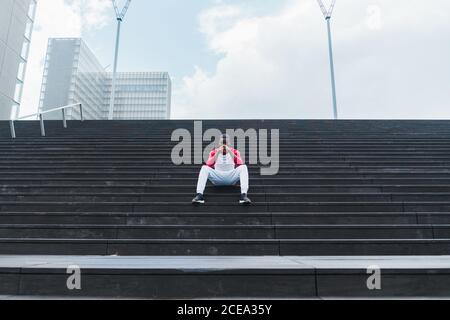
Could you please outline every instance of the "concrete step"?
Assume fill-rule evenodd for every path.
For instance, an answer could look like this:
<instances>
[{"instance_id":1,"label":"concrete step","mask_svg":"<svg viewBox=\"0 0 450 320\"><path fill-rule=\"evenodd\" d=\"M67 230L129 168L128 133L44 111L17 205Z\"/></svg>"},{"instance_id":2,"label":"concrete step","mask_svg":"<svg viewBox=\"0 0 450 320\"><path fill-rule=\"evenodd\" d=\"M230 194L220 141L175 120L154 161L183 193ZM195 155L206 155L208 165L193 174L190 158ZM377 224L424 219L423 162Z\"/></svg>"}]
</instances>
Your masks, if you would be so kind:
<instances>
[{"instance_id":1,"label":"concrete step","mask_svg":"<svg viewBox=\"0 0 450 320\"><path fill-rule=\"evenodd\" d=\"M41 225L34 224L30 225L22 224L20 225L0 225L0 238L23 239L43 238L64 239L102 239L106 240L121 239L202 239L206 240L217 239L247 239L251 240L280 239L296 239L300 240L311 239L445 239L450 239L450 225L283 225L244 225L238 226L220 225L191 225L175 226L171 225L145 226L129 225L125 226L111 225Z\"/></svg>"},{"instance_id":2,"label":"concrete step","mask_svg":"<svg viewBox=\"0 0 450 320\"><path fill-rule=\"evenodd\" d=\"M251 192L251 200L257 203L270 202L295 202L299 201L306 202L361 202L365 201L372 202L421 202L450 202L450 193L350 193L330 193L326 192L316 193L284 193L280 192L276 193L259 193ZM78 192L69 194L63 193L48 193L42 192L38 194L26 194L22 193L18 194L0 194L0 202L91 202L95 203L124 202L189 202L194 196L195 192L191 190L191 192L183 193L179 193L171 191L165 192L160 191L152 193L95 193ZM240 191L237 187L234 191L228 192L223 192L217 191L211 194L205 193L205 198L208 203L233 202L239 198Z\"/></svg>"},{"instance_id":3,"label":"concrete step","mask_svg":"<svg viewBox=\"0 0 450 320\"><path fill-rule=\"evenodd\" d=\"M363 174L367 175L396 174L402 175L409 174L415 175L422 174L441 174L445 175L450 173L450 168L442 167L427 168L383 167L379 167L368 169L347 166L343 167L328 168L326 167L291 167L293 168L283 167L279 167L278 175L295 174L301 177L308 174L320 175L327 174L337 174L345 177L346 175L351 176L357 174L361 175ZM113 174L128 174L133 175L138 173L136 167L132 168L100 167L83 167L57 166L54 168L34 167L23 166L21 167L10 167L0 168L1 175L26 174L36 174L36 170L43 174L104 174L108 173ZM198 176L202 166L195 167L174 167L173 169L167 168L141 168L141 172L146 175L148 174L177 175L181 177L188 175L194 175ZM249 165L248 167L251 177L257 177L261 176L261 169L267 166L257 166Z\"/></svg>"},{"instance_id":4,"label":"concrete step","mask_svg":"<svg viewBox=\"0 0 450 320\"><path fill-rule=\"evenodd\" d=\"M280 150L278 154L287 160L291 160L296 157L304 159L327 159L342 160L340 159L355 160L374 159L387 160L392 159L394 160L406 158L419 159L425 159L448 160L450 157L450 152L434 152L431 150L416 150L401 152L388 151L382 152L368 152L364 151L358 152L345 152L341 151L329 152L309 152L302 150L297 151L293 150ZM109 157L113 159L122 159L126 158L135 159L148 158L150 157L164 160L171 157L172 148L165 151L131 152L132 151L103 152L88 152L75 149L69 152L57 151L41 152L37 152L30 150L28 152L8 151L0 151L4 155L2 159L15 159L26 156L32 155L36 159L40 159L44 160L69 158L84 159L89 159L102 156ZM250 154L248 150L246 152L242 151L241 155L248 158ZM255 154L258 154L258 150L254 150ZM271 154L271 149L268 153Z\"/></svg>"},{"instance_id":5,"label":"concrete step","mask_svg":"<svg viewBox=\"0 0 450 320\"><path fill-rule=\"evenodd\" d=\"M339 239L327 240L228 240L170 240L166 239L160 240L141 240L122 239L118 240L52 239L0 239L0 255L28 255L103 255L134 256L138 255L147 256L228 256L232 255L240 256L346 256L365 255L369 256L384 255L434 255L438 256L450 255L450 239L431 240L427 239L405 239L375 240L371 239L363 240L343 240Z\"/></svg>"},{"instance_id":6,"label":"concrete step","mask_svg":"<svg viewBox=\"0 0 450 320\"><path fill-rule=\"evenodd\" d=\"M403 225L433 224L441 225L450 224L450 213L430 212L419 213L415 212L332 212L328 213L308 212L301 213L295 212L274 212L224 213L202 212L190 212L133 213L121 212L3 212L0 216L0 225L17 224L50 224L54 225L65 224L88 225L100 224L107 225L138 225L147 226L170 225L276 225L318 225L322 224L339 225L388 225L392 224Z\"/></svg>"},{"instance_id":7,"label":"concrete step","mask_svg":"<svg viewBox=\"0 0 450 320\"><path fill-rule=\"evenodd\" d=\"M367 159L390 160L388 159L399 160L410 157L414 159L425 159L448 160L449 156L448 152L435 152L432 150L414 150L399 152L388 150L381 152L376 152L362 151L358 152L332 151L315 151L284 149L277 150L281 156L287 160L294 160L295 158L316 159L325 159L329 158L335 160L346 159L358 161ZM15 159L25 155L33 155L36 159L49 160L53 158L60 159L65 158L88 159L92 159L99 156L107 156L113 159L122 159L127 158L132 160L152 157L158 159L165 160L171 158L173 147L166 150L133 152L127 150L114 152L87 152L75 149L68 152L59 151L55 150L46 152L39 152L31 150L27 152L18 152L14 150L10 151L2 151L5 155L4 159ZM241 155L247 157L252 153L258 155L261 150L257 149L242 149ZM270 149L266 152L270 155L272 151ZM144 145L139 149L147 149Z\"/></svg>"},{"instance_id":8,"label":"concrete step","mask_svg":"<svg viewBox=\"0 0 450 320\"><path fill-rule=\"evenodd\" d=\"M193 205L189 202L101 202L97 203L87 202L13 202L0 202L0 210L3 212L132 212L136 213L155 212L215 212L219 213L238 212L248 213L253 212L369 212L446 212L450 210L450 202L369 202L365 201L359 202L266 202L254 203L250 206L239 205L239 197L236 197L235 202L208 203L205 205Z\"/></svg>"},{"instance_id":9,"label":"concrete step","mask_svg":"<svg viewBox=\"0 0 450 320\"><path fill-rule=\"evenodd\" d=\"M431 172L446 172L450 171L450 166L413 166L409 167L403 166L388 166L384 167L378 166L356 166L346 163L333 165L329 164L321 165L321 164L296 165L279 165L280 172L292 171L293 172L319 172L323 171L338 172ZM123 163L118 165L98 164L85 165L73 164L58 164L50 165L41 163L29 165L21 165L12 163L0 167L0 172L21 171L31 171L40 170L44 172L51 171L59 172L60 171L77 171L81 170L90 171L117 171L121 172L136 171L136 166L132 163ZM138 168L144 171L159 172L170 172L174 173L189 172L199 172L201 165L197 165L169 166L161 164L162 165L143 165ZM259 169L264 166L247 165L250 171L253 171L259 174Z\"/></svg>"},{"instance_id":10,"label":"concrete step","mask_svg":"<svg viewBox=\"0 0 450 320\"><path fill-rule=\"evenodd\" d=\"M325 159L327 160L319 160L315 159L309 160L304 160L283 161L280 163L272 162L272 165L278 164L280 168L287 167L306 167L318 165L322 165L326 166L333 165L346 166L350 168L363 167L369 166L374 167L390 168L429 167L431 166L437 168L446 167L450 166L450 161L417 160L405 159L401 161L380 161L382 160L352 161L344 160L340 161ZM78 159L47 160L44 162L40 160L23 160L23 157L14 160L14 165L33 166L45 164L46 166L53 165L62 165L69 166L73 163L74 167L81 165L94 166L107 164L112 167L115 167L124 163L136 166L158 166L161 168L175 168L170 158L163 160L156 160L151 158L143 159L125 159L114 159L116 160L108 159L92 159L87 161ZM12 161L10 160L0 160L0 165L11 165ZM198 171L201 166L197 165L196 168ZM262 166L260 163L258 166Z\"/></svg>"},{"instance_id":11,"label":"concrete step","mask_svg":"<svg viewBox=\"0 0 450 320\"><path fill-rule=\"evenodd\" d=\"M37 186L33 185L6 185L0 186L1 195L37 195L35 196L52 194L59 195L68 195L85 194L92 195L117 194L126 195L130 194L135 195L150 193L169 194L185 194L193 192L193 186L181 185L166 185L152 186L130 185L117 185L113 186L82 184L75 185L60 185L56 186L42 185ZM265 193L273 195L284 193L314 193L318 194L327 193L338 193L345 194L350 193L355 195L368 193L373 194L383 193L388 194L435 194L437 195L450 193L450 185L398 185L394 186L372 185L269 185L260 186L251 186L251 194ZM218 188L214 187L207 187L205 194L211 195L234 194L240 190L239 186Z\"/></svg>"},{"instance_id":12,"label":"concrete step","mask_svg":"<svg viewBox=\"0 0 450 320\"><path fill-rule=\"evenodd\" d=\"M444 163L449 166L450 156L433 156L412 154L394 155L390 154L384 155L308 155L299 153L297 154L290 153L288 154L280 154L280 163L284 164L293 163L301 163L317 161L324 163L337 163L341 162L364 163L378 162L385 164L407 161L407 163ZM91 161L93 162L101 160L101 156L107 156L108 162L117 161L125 161L155 163L158 162L172 164L172 158L169 152L158 154L142 155L85 155L74 153L70 155L60 155L56 154L40 155L33 155L33 161L49 163L54 163L57 161L65 162L72 161ZM2 156L1 163L7 163L13 161L23 161L24 155L17 154Z\"/></svg>"},{"instance_id":13,"label":"concrete step","mask_svg":"<svg viewBox=\"0 0 450 320\"><path fill-rule=\"evenodd\" d=\"M176 172L119 172L115 171L105 172L98 172L83 171L77 172L73 171L69 172L17 172L1 173L2 176L0 181L13 177L18 179L33 178L45 179L50 178L70 179L79 178L108 179L114 178L127 179L134 179L140 177L144 177L148 179L171 179L175 180L184 179L198 179L200 169L195 172L184 173ZM354 178L371 179L420 178L431 178L450 179L450 172L385 172L373 172L369 173L363 172L347 172L343 173L327 172L314 172L310 173L302 172L279 172L275 179L289 178L295 175L301 179L309 178L348 179ZM254 171L249 173L252 181L257 179L262 180L262 179L269 180L271 176L258 176Z\"/></svg>"},{"instance_id":14,"label":"concrete step","mask_svg":"<svg viewBox=\"0 0 450 320\"><path fill-rule=\"evenodd\" d=\"M382 163L378 161L368 164L372 169L377 171L382 170L389 172L404 172L408 170L412 172L419 171L426 169L439 170L448 169L450 163L436 162L410 162ZM314 168L318 166L322 166L323 170L314 170L321 171L327 170L334 171L329 165L336 165L342 168L347 168L356 172L363 171L367 164L356 162L344 162L338 163L335 161L310 161L299 164L301 161L294 163L283 163L279 164L274 162L270 164L273 168L277 165L281 172L286 171L285 169L297 170L301 169ZM98 161L72 161L62 160L60 161L47 161L44 166L55 166L55 168L65 168L72 170L80 166L88 166L91 168L95 168L107 166L112 170L123 164L125 161L116 161L112 162L105 160L104 162ZM201 165L193 166L179 166L179 167L172 165L170 161L159 161L153 162L149 160L147 161L127 161L128 165L135 168L157 167L162 171L170 171L173 169L173 173L189 170L200 172ZM37 168L38 171L43 162L23 161L15 161L12 170L23 169L30 171L28 168ZM250 170L255 170L258 175L261 173L256 170L268 166L259 164L257 165L249 165ZM11 162L4 162L5 166L10 166Z\"/></svg>"},{"instance_id":15,"label":"concrete step","mask_svg":"<svg viewBox=\"0 0 450 320\"><path fill-rule=\"evenodd\" d=\"M334 257L323 258L317 257L131 257L101 257L69 256L65 257L51 256L42 257L28 256L2 256L0 260L0 295L29 296L80 298L129 298L166 299L237 298L287 298L294 299L298 298L357 297L365 298L396 297L448 297L448 288L450 284L450 274L448 257L399 257L354 257L350 258ZM66 283L68 278L67 269L74 265L79 266L82 276L82 290L68 290ZM380 268L382 275L382 290L367 290L368 269L375 265Z\"/></svg>"},{"instance_id":16,"label":"concrete step","mask_svg":"<svg viewBox=\"0 0 450 320\"><path fill-rule=\"evenodd\" d=\"M380 148L394 149L397 148L403 149L416 148L429 148L444 149L450 147L448 140L449 134L445 137L437 138L433 136L425 136L416 138L406 137L398 137L386 135L379 137L373 137L350 138L346 137L338 138L317 137L303 138L299 136L303 133L295 133L291 136L285 135L280 135L279 143L280 147L305 148L319 148L323 147L338 148L359 148L369 150ZM161 135L154 138L146 138L135 136L130 138L124 137L118 137L92 138L79 136L75 137L66 136L62 137L47 137L43 138L39 137L18 137L15 141L8 138L0 137L0 148L7 149L19 149L27 147L35 148L48 146L53 147L73 147L91 149L97 145L102 148L118 149L132 147L152 146L165 148L169 145L176 145L178 142L172 142L169 135ZM202 146L207 146L210 142L203 142ZM252 145L247 140L245 144ZM161 142L167 140L167 143Z\"/></svg>"},{"instance_id":17,"label":"concrete step","mask_svg":"<svg viewBox=\"0 0 450 320\"><path fill-rule=\"evenodd\" d=\"M401 202L280 202L276 203L272 202L268 202L254 203L250 206L245 206L239 205L239 197L236 197L235 202L208 203L207 205L195 206L188 202L109 202L103 203L81 202L58 202L54 201L48 202L0 202L0 210L10 212L75 212L79 211L102 212L220 212L224 213L229 212L338 212L402 212L406 211L423 212L450 210L450 202L411 202L407 203Z\"/></svg>"},{"instance_id":18,"label":"concrete step","mask_svg":"<svg viewBox=\"0 0 450 320\"><path fill-rule=\"evenodd\" d=\"M122 186L129 185L145 187L146 186L172 185L177 186L189 186L193 189L197 183L197 178L152 178L148 177L134 178L110 178L106 179L98 178L48 178L44 179L36 178L8 178L0 177L0 186L5 189L9 185L25 184L31 186L45 186L74 185L84 185L88 184L102 186ZM374 185L392 186L403 185L433 185L437 186L442 185L450 185L450 178L375 178L291 178L282 178L266 176L259 178L251 178L251 182L252 186L278 185L293 186L307 186L312 185L316 186L321 185L325 186L348 185L365 185L369 186Z\"/></svg>"}]
</instances>

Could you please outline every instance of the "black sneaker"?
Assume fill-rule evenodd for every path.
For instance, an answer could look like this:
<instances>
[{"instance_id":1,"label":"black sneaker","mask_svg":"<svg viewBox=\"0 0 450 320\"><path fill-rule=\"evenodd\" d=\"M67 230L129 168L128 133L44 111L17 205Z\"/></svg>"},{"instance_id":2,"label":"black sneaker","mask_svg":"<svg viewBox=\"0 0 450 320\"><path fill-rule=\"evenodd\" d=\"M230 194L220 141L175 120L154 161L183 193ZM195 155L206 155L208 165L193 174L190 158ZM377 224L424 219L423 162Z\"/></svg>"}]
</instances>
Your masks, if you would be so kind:
<instances>
[{"instance_id":1,"label":"black sneaker","mask_svg":"<svg viewBox=\"0 0 450 320\"><path fill-rule=\"evenodd\" d=\"M192 201L193 204L204 204L205 202L205 201L203 196L204 195L199 193Z\"/></svg>"},{"instance_id":2,"label":"black sneaker","mask_svg":"<svg viewBox=\"0 0 450 320\"><path fill-rule=\"evenodd\" d=\"M248 205L252 203L250 199L247 196L247 194L243 194L241 195L240 204Z\"/></svg>"}]
</instances>

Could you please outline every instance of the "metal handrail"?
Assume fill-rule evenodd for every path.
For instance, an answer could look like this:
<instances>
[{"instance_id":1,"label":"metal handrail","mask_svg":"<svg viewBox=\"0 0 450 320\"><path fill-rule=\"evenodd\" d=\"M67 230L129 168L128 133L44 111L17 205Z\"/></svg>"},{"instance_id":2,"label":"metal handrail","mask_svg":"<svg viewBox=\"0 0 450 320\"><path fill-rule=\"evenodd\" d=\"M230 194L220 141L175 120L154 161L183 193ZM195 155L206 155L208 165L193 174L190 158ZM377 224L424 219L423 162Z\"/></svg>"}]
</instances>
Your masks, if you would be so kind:
<instances>
[{"instance_id":1,"label":"metal handrail","mask_svg":"<svg viewBox=\"0 0 450 320\"><path fill-rule=\"evenodd\" d=\"M11 136L14 140L16 138L15 125L14 126L15 121L17 121L28 118L32 117L37 116L39 117L41 132L41 136L44 137L46 136L44 121L44 119L43 115L49 113L55 112L58 111L62 111L63 123L63 127L67 129L66 113L66 109L74 108L79 107L80 109L80 119L82 122L84 121L83 108L81 103L77 103L70 105L56 108L44 111L34 114L22 117L12 120L10 120L10 126Z\"/></svg>"}]
</instances>

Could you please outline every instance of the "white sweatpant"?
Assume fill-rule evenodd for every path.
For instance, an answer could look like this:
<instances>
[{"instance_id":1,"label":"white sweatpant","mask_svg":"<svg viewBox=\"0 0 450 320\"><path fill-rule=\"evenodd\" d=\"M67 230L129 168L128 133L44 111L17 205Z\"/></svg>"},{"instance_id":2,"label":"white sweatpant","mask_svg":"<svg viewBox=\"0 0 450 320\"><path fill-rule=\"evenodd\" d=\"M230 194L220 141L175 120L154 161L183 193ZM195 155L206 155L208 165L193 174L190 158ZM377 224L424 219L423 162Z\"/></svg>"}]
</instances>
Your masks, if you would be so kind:
<instances>
[{"instance_id":1,"label":"white sweatpant","mask_svg":"<svg viewBox=\"0 0 450 320\"><path fill-rule=\"evenodd\" d=\"M200 173L197 188L197 193L203 194L205 190L208 180L212 182L216 186L231 186L235 185L240 181L241 189L241 193L247 194L249 189L249 174L248 169L246 165L243 165L231 171L227 172L218 171L207 166L203 166Z\"/></svg>"}]
</instances>

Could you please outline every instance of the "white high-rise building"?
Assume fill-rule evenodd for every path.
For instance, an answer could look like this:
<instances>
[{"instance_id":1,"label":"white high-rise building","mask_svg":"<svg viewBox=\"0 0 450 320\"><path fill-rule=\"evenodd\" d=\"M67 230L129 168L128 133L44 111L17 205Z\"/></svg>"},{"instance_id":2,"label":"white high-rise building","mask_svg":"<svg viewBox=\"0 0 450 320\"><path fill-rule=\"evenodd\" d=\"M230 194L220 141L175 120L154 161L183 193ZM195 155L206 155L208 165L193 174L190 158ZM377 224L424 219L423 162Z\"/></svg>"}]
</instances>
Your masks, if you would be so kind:
<instances>
[{"instance_id":1,"label":"white high-rise building","mask_svg":"<svg viewBox=\"0 0 450 320\"><path fill-rule=\"evenodd\" d=\"M40 108L43 111L62 106L78 103L82 103L85 118L89 120L101 120L108 119L109 107L111 93L112 73L106 72L97 59L81 38L62 39L58 38L49 39L41 93ZM171 81L168 72L129 72L117 74L114 114L114 120L162 120L170 118L171 106ZM68 119L79 119L79 108L68 109L67 115ZM46 119L59 119L63 116L59 113L46 115Z\"/></svg>"},{"instance_id":2,"label":"white high-rise building","mask_svg":"<svg viewBox=\"0 0 450 320\"><path fill-rule=\"evenodd\" d=\"M86 119L102 119L104 111L104 87L106 76L103 67L84 42L78 38L59 38L57 39L49 39L41 91L40 103L39 110L44 111L76 103L82 103L84 115ZM78 108L67 109L67 119L79 119L80 113ZM59 113L47 113L45 119L59 119L63 116Z\"/></svg>"},{"instance_id":3,"label":"white high-rise building","mask_svg":"<svg viewBox=\"0 0 450 320\"><path fill-rule=\"evenodd\" d=\"M25 78L27 62L36 9L36 0L1 0L0 9L0 120L8 120L16 118L19 112Z\"/></svg>"}]
</instances>

